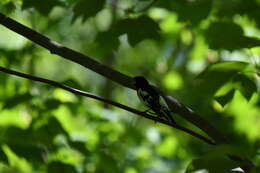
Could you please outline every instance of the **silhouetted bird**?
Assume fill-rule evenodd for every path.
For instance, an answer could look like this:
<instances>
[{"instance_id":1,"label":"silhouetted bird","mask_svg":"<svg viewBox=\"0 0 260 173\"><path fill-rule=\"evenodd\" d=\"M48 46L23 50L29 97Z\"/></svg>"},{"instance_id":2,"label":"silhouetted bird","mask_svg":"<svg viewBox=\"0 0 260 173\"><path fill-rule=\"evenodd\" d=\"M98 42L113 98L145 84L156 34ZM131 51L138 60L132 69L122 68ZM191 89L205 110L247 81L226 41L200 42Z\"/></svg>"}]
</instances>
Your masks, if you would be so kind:
<instances>
[{"instance_id":1,"label":"silhouetted bird","mask_svg":"<svg viewBox=\"0 0 260 173\"><path fill-rule=\"evenodd\" d=\"M173 118L170 111L167 106L163 101L163 99L162 97L156 89L152 86L149 83L144 77L140 76L137 76L133 78L135 82L135 86L137 91L137 94L142 103L144 104L154 112L160 117L167 118L165 119L171 122L171 123L176 124L176 123Z\"/></svg>"}]
</instances>

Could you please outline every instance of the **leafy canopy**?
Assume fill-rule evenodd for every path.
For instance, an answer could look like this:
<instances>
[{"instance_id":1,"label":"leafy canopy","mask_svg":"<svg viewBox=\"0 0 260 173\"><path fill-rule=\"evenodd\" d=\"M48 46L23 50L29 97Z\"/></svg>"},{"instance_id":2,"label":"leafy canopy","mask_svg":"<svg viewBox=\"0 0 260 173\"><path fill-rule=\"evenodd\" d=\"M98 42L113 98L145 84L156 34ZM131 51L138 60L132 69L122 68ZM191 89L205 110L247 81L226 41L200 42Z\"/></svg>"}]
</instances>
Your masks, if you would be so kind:
<instances>
[{"instance_id":1,"label":"leafy canopy","mask_svg":"<svg viewBox=\"0 0 260 173\"><path fill-rule=\"evenodd\" d=\"M250 159L255 163L254 173L259 172L260 161L259 156L259 124L260 108L259 80L260 70L259 50L260 0L119 0L0 0L0 12L18 21L64 45L88 55L106 65L131 76L143 75L150 81L202 115L230 139L231 145L211 147L194 138L174 129L137 117L129 113L89 99L80 97L59 89L0 73L0 172L66 172L70 173L95 172L131 173L144 172L184 172L189 173L200 170L206 170L211 173L230 172L241 164L227 158L227 154L233 154ZM142 110L147 109L139 102L135 93L131 92L104 78L79 66L55 56L5 28L0 25L0 65L58 81L79 89L85 90ZM180 124L197 131L193 126L174 115Z\"/></svg>"}]
</instances>

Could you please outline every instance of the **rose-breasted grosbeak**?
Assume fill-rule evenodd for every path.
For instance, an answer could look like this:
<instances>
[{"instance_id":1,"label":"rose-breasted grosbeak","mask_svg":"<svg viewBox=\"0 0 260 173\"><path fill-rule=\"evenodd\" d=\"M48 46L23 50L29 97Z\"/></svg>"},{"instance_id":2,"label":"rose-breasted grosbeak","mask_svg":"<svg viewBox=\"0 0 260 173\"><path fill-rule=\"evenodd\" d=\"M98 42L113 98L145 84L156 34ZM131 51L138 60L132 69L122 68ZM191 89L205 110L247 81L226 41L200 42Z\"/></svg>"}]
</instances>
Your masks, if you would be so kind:
<instances>
[{"instance_id":1,"label":"rose-breasted grosbeak","mask_svg":"<svg viewBox=\"0 0 260 173\"><path fill-rule=\"evenodd\" d=\"M163 99L157 90L152 86L149 83L144 77L141 76L137 76L133 78L135 82L135 86L137 91L137 94L139 98L143 103L160 117L162 117L174 124L176 124L176 123L171 115L171 113L166 104L163 103Z\"/></svg>"}]
</instances>

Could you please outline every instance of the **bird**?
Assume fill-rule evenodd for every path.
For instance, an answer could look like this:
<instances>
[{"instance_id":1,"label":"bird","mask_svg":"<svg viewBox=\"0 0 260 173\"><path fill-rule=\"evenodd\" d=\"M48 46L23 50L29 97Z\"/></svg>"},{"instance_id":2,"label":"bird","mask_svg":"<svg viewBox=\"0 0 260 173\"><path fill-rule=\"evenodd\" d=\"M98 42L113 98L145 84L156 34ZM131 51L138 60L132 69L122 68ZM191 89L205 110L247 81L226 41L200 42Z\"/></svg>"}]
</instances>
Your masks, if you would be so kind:
<instances>
[{"instance_id":1,"label":"bird","mask_svg":"<svg viewBox=\"0 0 260 173\"><path fill-rule=\"evenodd\" d=\"M140 101L160 117L162 117L174 124L176 124L176 123L171 114L171 112L164 102L163 104L163 99L159 92L151 85L149 83L143 76L137 76L133 78L135 87L136 87L137 95L138 96Z\"/></svg>"}]
</instances>

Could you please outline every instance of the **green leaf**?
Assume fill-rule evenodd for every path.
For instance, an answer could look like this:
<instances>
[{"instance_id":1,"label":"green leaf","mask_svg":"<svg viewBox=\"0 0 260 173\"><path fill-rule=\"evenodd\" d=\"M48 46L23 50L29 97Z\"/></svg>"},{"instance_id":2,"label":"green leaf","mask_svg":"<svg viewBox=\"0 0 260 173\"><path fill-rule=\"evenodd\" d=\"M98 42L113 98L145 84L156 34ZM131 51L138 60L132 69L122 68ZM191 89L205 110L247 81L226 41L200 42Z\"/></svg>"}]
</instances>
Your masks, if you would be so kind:
<instances>
[{"instance_id":1,"label":"green leaf","mask_svg":"<svg viewBox=\"0 0 260 173\"><path fill-rule=\"evenodd\" d=\"M218 89L226 83L230 81L231 81L232 77L233 77L244 70L249 66L249 64L245 62L233 61L226 61L228 62L224 62L216 63L207 67L198 77L199 81L198 87L199 87L201 91L203 91L206 95L206 93L210 94L214 94Z\"/></svg>"},{"instance_id":2,"label":"green leaf","mask_svg":"<svg viewBox=\"0 0 260 173\"><path fill-rule=\"evenodd\" d=\"M44 124L39 127L35 128L31 126L27 129L22 129L15 127L9 127L0 135L2 136L1 140L4 144L5 143L12 145L23 146L29 145L27 146L37 146L40 144L46 147L53 147L53 140L57 135L61 134L65 136L68 136L68 134L64 129L57 119L53 117L52 117L50 118L49 118L47 123ZM36 123L35 121L32 125Z\"/></svg>"},{"instance_id":3,"label":"green leaf","mask_svg":"<svg viewBox=\"0 0 260 173\"><path fill-rule=\"evenodd\" d=\"M178 19L181 21L189 21L194 24L198 24L201 20L206 18L209 14L211 9L212 1L210 0L198 0L194 1L175 1L176 5L173 6L174 10L176 11L178 15Z\"/></svg>"},{"instance_id":4,"label":"green leaf","mask_svg":"<svg viewBox=\"0 0 260 173\"><path fill-rule=\"evenodd\" d=\"M102 9L105 4L105 0L79 0L76 5L75 5L73 9L74 13L73 20L74 20L80 16L84 17L83 18L82 20L83 22L87 19L92 16L94 16Z\"/></svg>"},{"instance_id":5,"label":"green leaf","mask_svg":"<svg viewBox=\"0 0 260 173\"><path fill-rule=\"evenodd\" d=\"M0 161L6 163L8 163L8 159L6 155L2 149L1 147L0 149Z\"/></svg>"},{"instance_id":6,"label":"green leaf","mask_svg":"<svg viewBox=\"0 0 260 173\"><path fill-rule=\"evenodd\" d=\"M9 127L3 131L1 133L1 142L4 143L16 144L23 143L29 145L34 142L33 141L32 134L31 135L30 131L10 126L12 127ZM16 136L15 138L12 136Z\"/></svg>"},{"instance_id":7,"label":"green leaf","mask_svg":"<svg viewBox=\"0 0 260 173\"><path fill-rule=\"evenodd\" d=\"M3 105L3 109L10 109L20 104L25 103L31 100L33 97L32 95L28 93L23 93L25 94L18 94L5 100L5 104Z\"/></svg>"},{"instance_id":8,"label":"green leaf","mask_svg":"<svg viewBox=\"0 0 260 173\"><path fill-rule=\"evenodd\" d=\"M260 96L257 101L256 105L260 107Z\"/></svg>"},{"instance_id":9,"label":"green leaf","mask_svg":"<svg viewBox=\"0 0 260 173\"><path fill-rule=\"evenodd\" d=\"M123 34L127 34L129 43L133 46L142 41L145 39L153 39L157 40L160 38L159 31L160 30L158 25L155 21L150 18L146 16L141 16L141 17L134 19L127 19L119 21L115 26L115 31L118 36Z\"/></svg>"},{"instance_id":10,"label":"green leaf","mask_svg":"<svg viewBox=\"0 0 260 173\"><path fill-rule=\"evenodd\" d=\"M55 173L59 172L66 173L77 173L76 169L71 165L56 161L54 162L50 162L52 163L48 164L47 171L49 173Z\"/></svg>"},{"instance_id":11,"label":"green leaf","mask_svg":"<svg viewBox=\"0 0 260 173\"><path fill-rule=\"evenodd\" d=\"M86 147L86 146L85 142L77 141L69 141L70 146L74 149L78 150L80 152L84 155L89 155L90 153L90 152Z\"/></svg>"},{"instance_id":12,"label":"green leaf","mask_svg":"<svg viewBox=\"0 0 260 173\"><path fill-rule=\"evenodd\" d=\"M244 1L232 0L227 1L225 0L218 0L215 6L216 10L216 15L220 17L223 17L227 18L232 19L232 17L238 14L241 15L245 15L250 18L254 20L259 27L260 23L260 10L259 12L260 4L256 1L250 1L242 0Z\"/></svg>"},{"instance_id":13,"label":"green leaf","mask_svg":"<svg viewBox=\"0 0 260 173\"><path fill-rule=\"evenodd\" d=\"M98 164L99 164L98 169L97 173L98 172L109 172L118 173L119 171L118 172L119 168L118 170L118 164L114 158L113 158L112 154L110 155L106 154L108 153L101 152L99 153L100 157L100 160Z\"/></svg>"},{"instance_id":14,"label":"green leaf","mask_svg":"<svg viewBox=\"0 0 260 173\"><path fill-rule=\"evenodd\" d=\"M242 147L240 148L239 146L235 146L226 144L220 144L222 145L218 145L214 147L211 151L207 153L204 157L211 158L227 155L234 155L239 156L241 157L246 155L248 153L245 151L241 151Z\"/></svg>"},{"instance_id":15,"label":"green leaf","mask_svg":"<svg viewBox=\"0 0 260 173\"><path fill-rule=\"evenodd\" d=\"M228 102L229 102L233 99L235 91L235 89L230 90L227 94L226 94L222 96L220 96L215 98L217 102L221 104L223 108Z\"/></svg>"},{"instance_id":16,"label":"green leaf","mask_svg":"<svg viewBox=\"0 0 260 173\"><path fill-rule=\"evenodd\" d=\"M238 88L239 90L248 101L250 100L253 94L257 92L257 86L254 80L253 80L247 76L242 74L240 74L233 77L232 82L238 84Z\"/></svg>"},{"instance_id":17,"label":"green leaf","mask_svg":"<svg viewBox=\"0 0 260 173\"><path fill-rule=\"evenodd\" d=\"M218 2L217 2L215 7L217 8L216 14L220 17L231 17L242 12L241 10L243 9L245 4L241 4L247 2L245 1L229 0L230 1L222 0L218 0Z\"/></svg>"},{"instance_id":18,"label":"green leaf","mask_svg":"<svg viewBox=\"0 0 260 173\"><path fill-rule=\"evenodd\" d=\"M47 152L42 146L38 145L25 145L22 143L18 144L8 144L8 145L13 152L19 156L23 157L30 161L36 162L36 161L41 163L44 162L44 157L46 157L47 153Z\"/></svg>"},{"instance_id":19,"label":"green leaf","mask_svg":"<svg viewBox=\"0 0 260 173\"><path fill-rule=\"evenodd\" d=\"M105 31L107 32L99 32L96 38L96 42L98 46L97 49L100 51L98 52L102 52L103 56L105 56L110 53L114 50L115 50L119 47L119 43L118 34L117 36L114 32L110 31Z\"/></svg>"},{"instance_id":20,"label":"green leaf","mask_svg":"<svg viewBox=\"0 0 260 173\"><path fill-rule=\"evenodd\" d=\"M63 103L59 100L55 99L49 99L44 102L45 106L48 111L55 109L56 109Z\"/></svg>"},{"instance_id":21,"label":"green leaf","mask_svg":"<svg viewBox=\"0 0 260 173\"><path fill-rule=\"evenodd\" d=\"M60 123L56 118L52 117L50 119L49 117L48 123L43 125L40 127L34 130L33 133L34 140L45 145L47 147L53 147L53 140L57 135L61 135L68 136L68 134L64 129Z\"/></svg>"},{"instance_id":22,"label":"green leaf","mask_svg":"<svg viewBox=\"0 0 260 173\"><path fill-rule=\"evenodd\" d=\"M236 162L227 157L227 154L232 155L238 155L238 156L243 153L240 152L242 151L237 148L233 146L229 145L221 145L214 147L212 151L208 152L207 153L207 154L202 157L198 159L194 159L188 166L185 173L192 173L195 171L197 171L203 169L207 170L210 173L231 173L231 169L238 167L239 167L240 162Z\"/></svg>"},{"instance_id":23,"label":"green leaf","mask_svg":"<svg viewBox=\"0 0 260 173\"><path fill-rule=\"evenodd\" d=\"M49 118L47 126L49 134L50 134L54 137L59 134L62 134L68 136L68 134L64 129L62 125L55 117L50 117L52 118Z\"/></svg>"},{"instance_id":24,"label":"green leaf","mask_svg":"<svg viewBox=\"0 0 260 173\"><path fill-rule=\"evenodd\" d=\"M56 6L63 6L65 5L63 0L43 0L45 1L41 0L24 0L23 3L22 7L23 9L32 8L32 7L36 9L38 11L44 15L48 15L52 9Z\"/></svg>"},{"instance_id":25,"label":"green leaf","mask_svg":"<svg viewBox=\"0 0 260 173\"><path fill-rule=\"evenodd\" d=\"M1 135L1 142L6 144L18 155L26 158L29 160L37 161L42 162L43 158L46 153L43 147L44 147L43 143L39 142L38 138L42 138L43 137L39 134L34 134L32 130L30 129L25 129L27 130L17 128L15 127L8 127ZM52 141L48 141L49 144Z\"/></svg>"},{"instance_id":26,"label":"green leaf","mask_svg":"<svg viewBox=\"0 0 260 173\"><path fill-rule=\"evenodd\" d=\"M161 1L157 1L159 2L157 3L159 7L168 9L177 13L178 17L178 20L183 22L192 23L191 27L192 26L195 26L200 23L203 19L207 18L210 13L212 6L212 1L210 0L196 0L192 1L186 0L177 1L169 0L165 0Z\"/></svg>"},{"instance_id":27,"label":"green leaf","mask_svg":"<svg viewBox=\"0 0 260 173\"><path fill-rule=\"evenodd\" d=\"M244 36L242 28L238 25L234 23L220 22L215 22L210 25L205 34L207 40L211 49L224 49L231 50L245 48L250 48L258 46L260 46L260 39L251 37Z\"/></svg>"},{"instance_id":28,"label":"green leaf","mask_svg":"<svg viewBox=\"0 0 260 173\"><path fill-rule=\"evenodd\" d=\"M206 170L210 173L231 173L231 169L235 168L239 166L239 164L231 160L224 156L221 157L209 158L195 159L189 164L185 172L186 173L194 173L194 171L205 170Z\"/></svg>"},{"instance_id":29,"label":"green leaf","mask_svg":"<svg viewBox=\"0 0 260 173\"><path fill-rule=\"evenodd\" d=\"M16 11L16 7L14 3L13 2L9 2L8 0L8 3L2 2L0 1L0 11L6 14L8 14L14 11L15 9ZM4 4L2 6L1 2L2 3Z\"/></svg>"}]
</instances>

